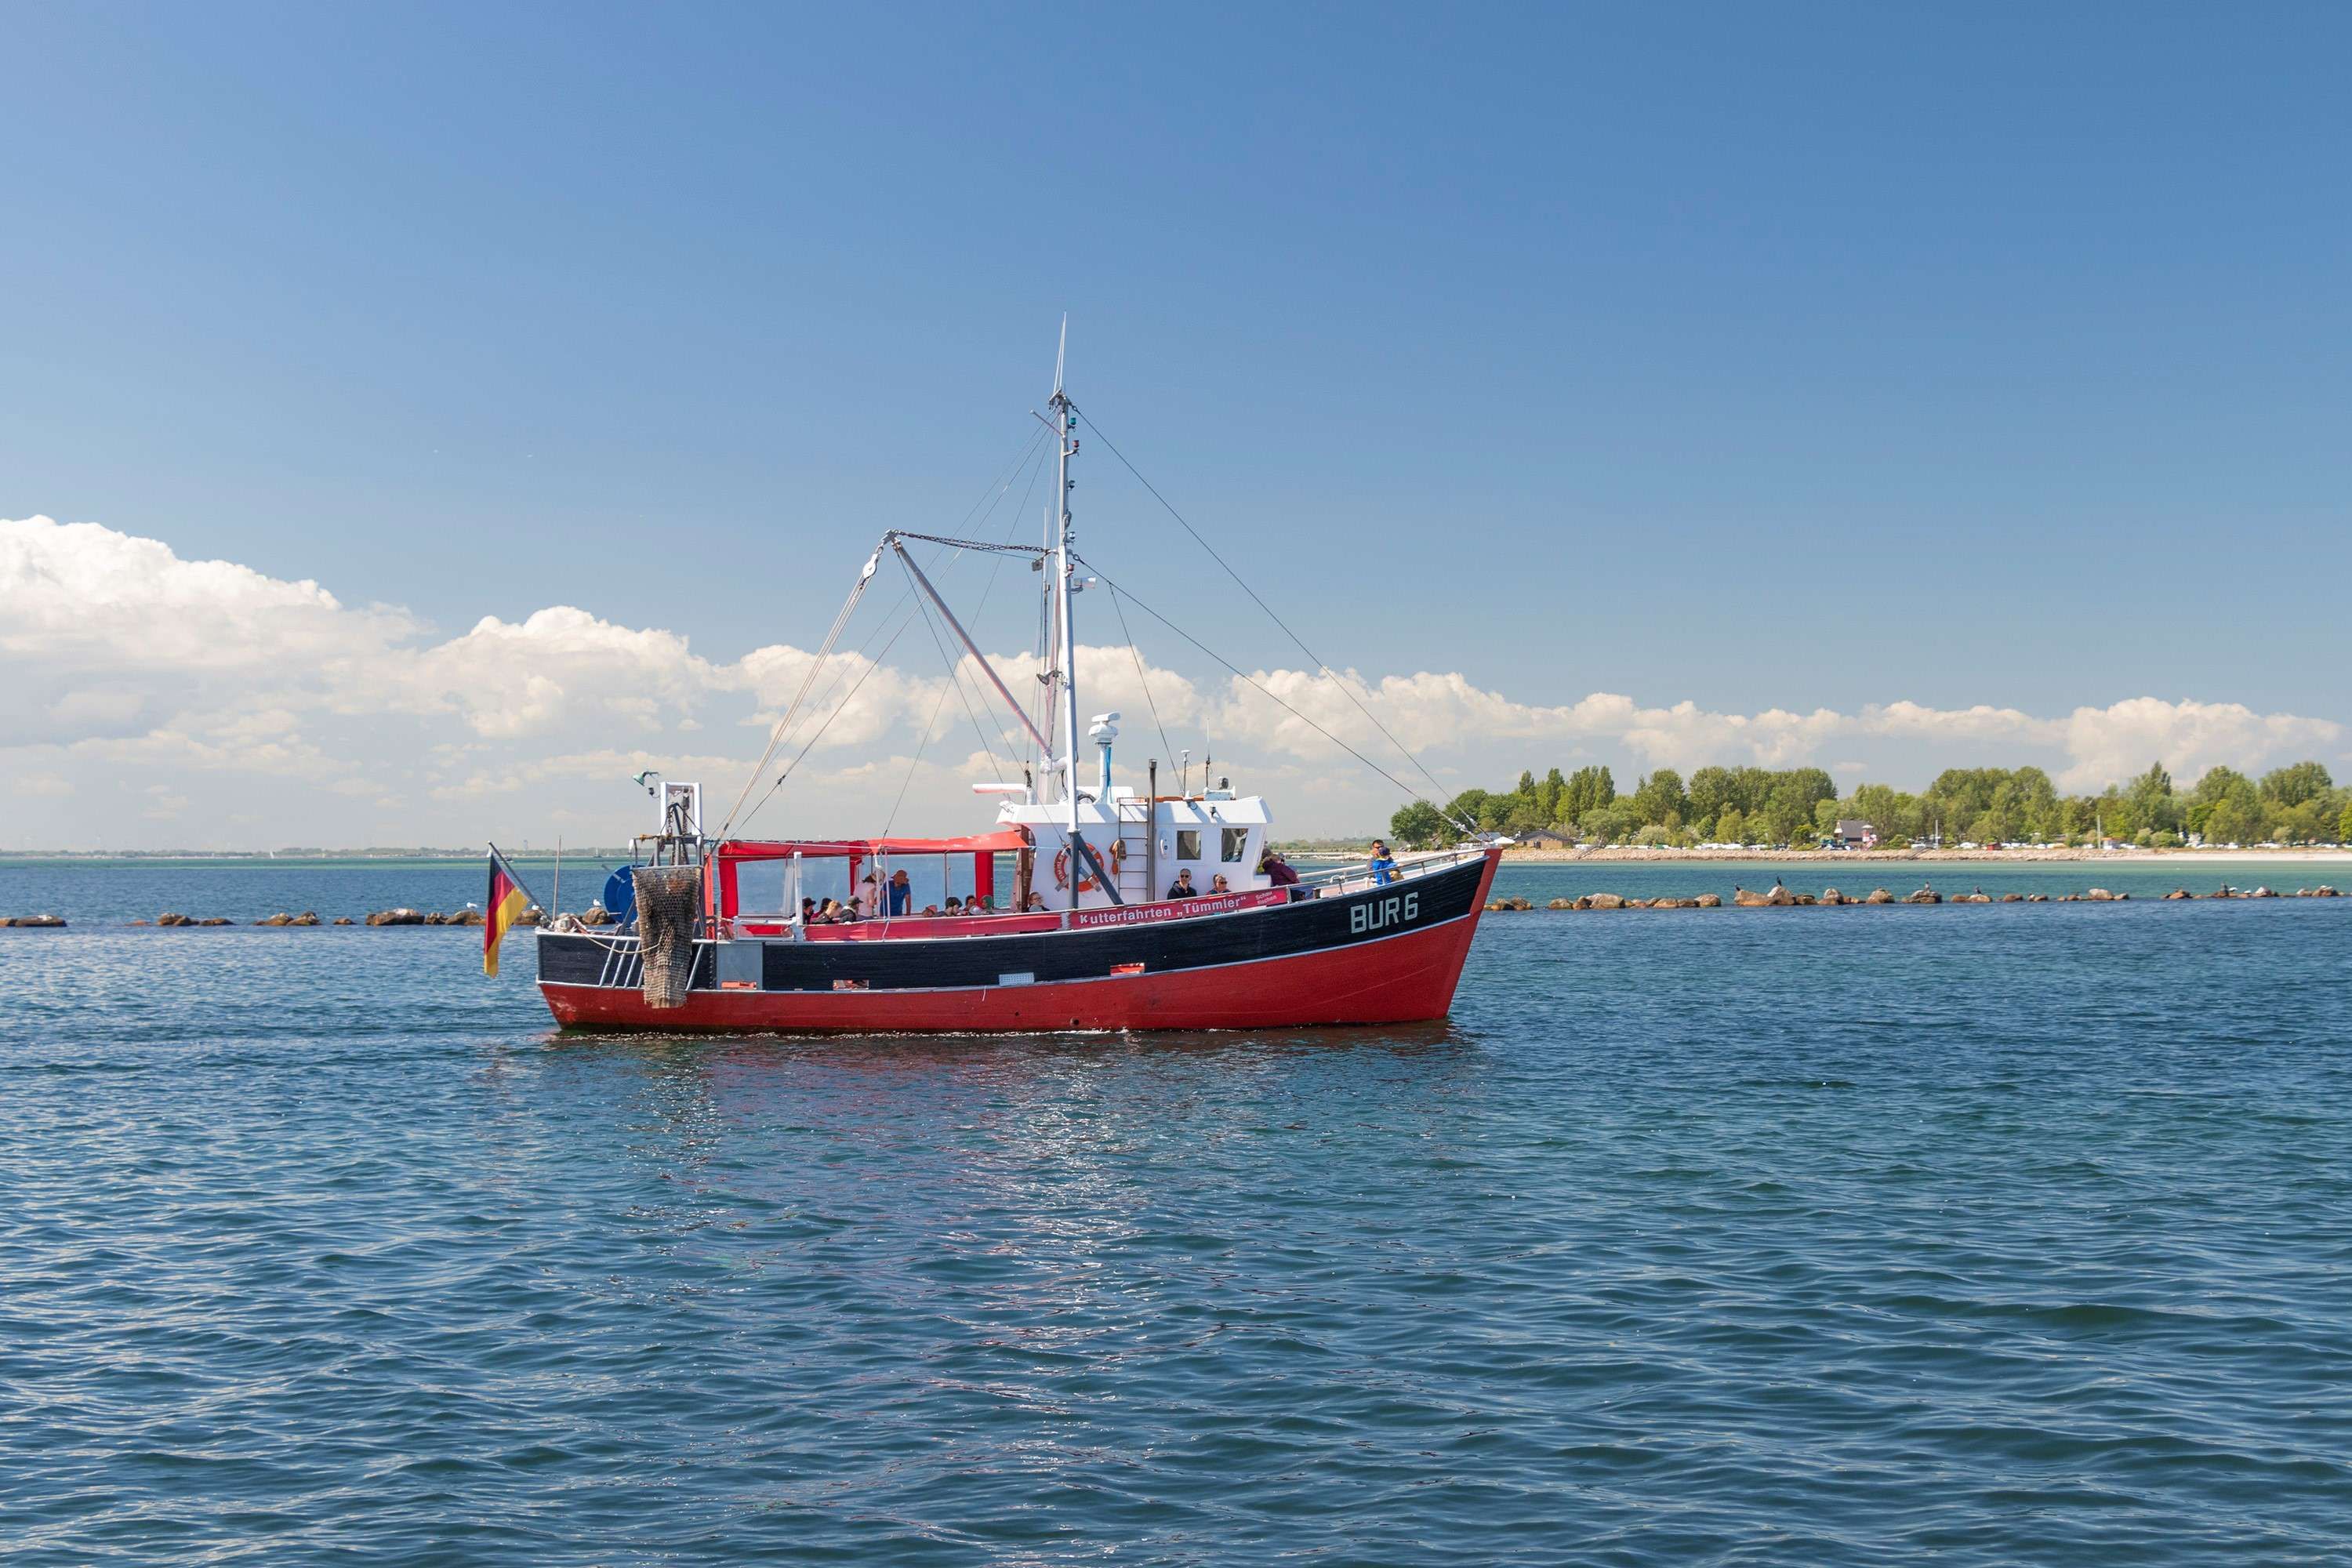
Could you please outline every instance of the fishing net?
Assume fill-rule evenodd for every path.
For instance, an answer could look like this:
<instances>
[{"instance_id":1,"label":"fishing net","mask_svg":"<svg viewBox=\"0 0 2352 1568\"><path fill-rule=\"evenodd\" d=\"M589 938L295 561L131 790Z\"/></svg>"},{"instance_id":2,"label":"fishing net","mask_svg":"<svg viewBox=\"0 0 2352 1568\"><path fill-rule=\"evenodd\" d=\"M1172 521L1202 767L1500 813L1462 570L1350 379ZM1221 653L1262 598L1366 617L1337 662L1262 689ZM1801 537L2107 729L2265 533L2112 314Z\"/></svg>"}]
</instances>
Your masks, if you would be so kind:
<instances>
[{"instance_id":1,"label":"fishing net","mask_svg":"<svg viewBox=\"0 0 2352 1568\"><path fill-rule=\"evenodd\" d=\"M672 1009L686 1004L694 965L694 931L701 902L701 871L698 866L635 868L632 872L642 964L642 994L648 1006Z\"/></svg>"}]
</instances>

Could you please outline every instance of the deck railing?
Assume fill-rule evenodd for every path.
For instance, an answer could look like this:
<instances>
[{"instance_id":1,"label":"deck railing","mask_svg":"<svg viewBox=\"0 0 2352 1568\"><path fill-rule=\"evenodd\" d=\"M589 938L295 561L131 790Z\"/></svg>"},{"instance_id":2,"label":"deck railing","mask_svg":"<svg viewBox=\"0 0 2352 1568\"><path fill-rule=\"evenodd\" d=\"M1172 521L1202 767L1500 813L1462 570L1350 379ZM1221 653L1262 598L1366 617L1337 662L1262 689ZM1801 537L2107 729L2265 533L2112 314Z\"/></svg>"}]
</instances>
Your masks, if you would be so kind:
<instances>
[{"instance_id":1,"label":"deck railing","mask_svg":"<svg viewBox=\"0 0 2352 1568\"><path fill-rule=\"evenodd\" d=\"M1335 896L1364 890L1378 884L1366 863L1353 862L1301 873L1300 883L1313 897ZM1465 845L1447 849L1410 853L1396 858L1391 884L1451 868L1483 857L1486 850L1482 846Z\"/></svg>"}]
</instances>

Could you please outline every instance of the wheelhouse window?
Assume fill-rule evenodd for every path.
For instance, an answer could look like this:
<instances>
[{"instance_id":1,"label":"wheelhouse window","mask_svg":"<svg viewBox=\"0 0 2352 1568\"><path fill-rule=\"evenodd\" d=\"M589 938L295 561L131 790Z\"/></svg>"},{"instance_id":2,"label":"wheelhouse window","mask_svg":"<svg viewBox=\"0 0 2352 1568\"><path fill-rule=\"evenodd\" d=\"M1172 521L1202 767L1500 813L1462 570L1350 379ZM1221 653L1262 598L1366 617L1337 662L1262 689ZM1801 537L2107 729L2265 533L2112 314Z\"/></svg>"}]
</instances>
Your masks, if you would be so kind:
<instances>
[{"instance_id":1,"label":"wheelhouse window","mask_svg":"<svg viewBox=\"0 0 2352 1568\"><path fill-rule=\"evenodd\" d=\"M1196 861L1202 858L1201 832L1196 829L1179 829L1176 834L1176 859L1180 861Z\"/></svg>"},{"instance_id":2,"label":"wheelhouse window","mask_svg":"<svg viewBox=\"0 0 2352 1568\"><path fill-rule=\"evenodd\" d=\"M1244 861L1250 831L1245 828L1226 827L1222 830L1221 860L1227 863L1238 863Z\"/></svg>"}]
</instances>

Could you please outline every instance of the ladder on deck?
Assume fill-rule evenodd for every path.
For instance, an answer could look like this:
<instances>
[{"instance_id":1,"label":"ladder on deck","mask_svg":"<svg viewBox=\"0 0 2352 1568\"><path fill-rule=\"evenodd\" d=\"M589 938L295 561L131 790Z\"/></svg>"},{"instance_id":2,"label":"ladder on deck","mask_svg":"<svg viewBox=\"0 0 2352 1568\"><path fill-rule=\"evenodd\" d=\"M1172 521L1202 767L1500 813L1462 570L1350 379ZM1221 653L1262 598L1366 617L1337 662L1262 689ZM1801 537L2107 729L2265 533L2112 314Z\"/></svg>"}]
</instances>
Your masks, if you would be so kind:
<instances>
[{"instance_id":1,"label":"ladder on deck","mask_svg":"<svg viewBox=\"0 0 2352 1568\"><path fill-rule=\"evenodd\" d=\"M1115 812L1118 832L1118 843L1123 855L1117 876L1119 898L1130 903L1153 901L1160 894L1150 886L1147 871L1149 842L1153 829L1151 803L1123 800L1116 803Z\"/></svg>"}]
</instances>

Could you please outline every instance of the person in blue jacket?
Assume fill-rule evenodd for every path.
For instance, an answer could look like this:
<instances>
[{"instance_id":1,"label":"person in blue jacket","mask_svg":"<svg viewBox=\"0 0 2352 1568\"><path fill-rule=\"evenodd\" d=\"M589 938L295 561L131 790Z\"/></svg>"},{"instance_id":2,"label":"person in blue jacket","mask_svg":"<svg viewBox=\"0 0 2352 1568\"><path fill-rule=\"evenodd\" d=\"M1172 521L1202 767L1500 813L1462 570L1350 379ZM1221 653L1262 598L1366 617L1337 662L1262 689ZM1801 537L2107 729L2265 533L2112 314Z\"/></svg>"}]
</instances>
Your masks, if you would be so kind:
<instances>
[{"instance_id":1,"label":"person in blue jacket","mask_svg":"<svg viewBox=\"0 0 2352 1568\"><path fill-rule=\"evenodd\" d=\"M1376 838L1371 845L1369 864L1375 886L1388 886L1395 879L1395 863L1383 841Z\"/></svg>"}]
</instances>

